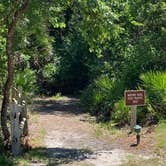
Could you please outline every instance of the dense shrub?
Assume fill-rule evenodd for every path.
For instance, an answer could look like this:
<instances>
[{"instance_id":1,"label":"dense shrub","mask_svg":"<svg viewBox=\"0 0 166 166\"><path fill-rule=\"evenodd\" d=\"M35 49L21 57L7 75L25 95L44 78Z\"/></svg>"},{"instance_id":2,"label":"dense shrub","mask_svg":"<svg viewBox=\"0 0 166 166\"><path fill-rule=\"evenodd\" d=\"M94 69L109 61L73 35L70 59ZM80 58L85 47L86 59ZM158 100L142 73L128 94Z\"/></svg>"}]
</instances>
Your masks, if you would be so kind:
<instances>
[{"instance_id":1,"label":"dense shrub","mask_svg":"<svg viewBox=\"0 0 166 166\"><path fill-rule=\"evenodd\" d=\"M12 164L7 157L3 155L4 156L0 156L0 165L7 165L5 164L11 165Z\"/></svg>"},{"instance_id":2,"label":"dense shrub","mask_svg":"<svg viewBox=\"0 0 166 166\"><path fill-rule=\"evenodd\" d=\"M130 108L125 105L125 103L124 98L122 98L114 104L114 110L112 114L111 119L112 120L120 126L127 124L131 123L130 122Z\"/></svg>"},{"instance_id":3,"label":"dense shrub","mask_svg":"<svg viewBox=\"0 0 166 166\"><path fill-rule=\"evenodd\" d=\"M166 73L164 72L148 72L146 73L141 75L140 78L141 81L140 86L141 84L140 89L145 89L146 91L146 105L141 107L138 107L137 110L137 123L144 125L147 125L152 123L156 123L161 119L162 119L166 118ZM111 117L111 121L112 120L119 125L129 124L130 120L130 108L125 106L124 99L123 97L122 99L118 101L114 104L114 108L113 113Z\"/></svg>"},{"instance_id":4,"label":"dense shrub","mask_svg":"<svg viewBox=\"0 0 166 166\"><path fill-rule=\"evenodd\" d=\"M112 120L119 125L129 124L130 122L130 108L125 106L123 95L125 88L125 83L112 79L111 79L106 75L102 75L96 79L93 83L89 85L82 95L81 101L87 111L96 116L99 121ZM153 123L156 122L162 118L166 118L166 73L162 72L150 72L143 74L140 76L141 84L140 88L146 90L146 106L142 107L138 107L137 117L138 123L142 123L143 124L151 122Z\"/></svg>"},{"instance_id":5,"label":"dense shrub","mask_svg":"<svg viewBox=\"0 0 166 166\"><path fill-rule=\"evenodd\" d=\"M83 103L84 108L92 114L96 116L99 121L103 121L108 120L111 118L111 114L113 110L114 104L115 102L121 98L122 95L123 97L123 90L124 92L123 84L118 81L111 79L106 75L101 75L100 77L96 79L93 83L89 85L85 91L83 93L81 99L82 105Z\"/></svg>"},{"instance_id":6,"label":"dense shrub","mask_svg":"<svg viewBox=\"0 0 166 166\"><path fill-rule=\"evenodd\" d=\"M147 97L147 107L149 115L150 118L150 116L154 119L158 120L162 118L166 118L166 72L149 72L144 74L140 77L142 81L142 87L145 88Z\"/></svg>"}]
</instances>

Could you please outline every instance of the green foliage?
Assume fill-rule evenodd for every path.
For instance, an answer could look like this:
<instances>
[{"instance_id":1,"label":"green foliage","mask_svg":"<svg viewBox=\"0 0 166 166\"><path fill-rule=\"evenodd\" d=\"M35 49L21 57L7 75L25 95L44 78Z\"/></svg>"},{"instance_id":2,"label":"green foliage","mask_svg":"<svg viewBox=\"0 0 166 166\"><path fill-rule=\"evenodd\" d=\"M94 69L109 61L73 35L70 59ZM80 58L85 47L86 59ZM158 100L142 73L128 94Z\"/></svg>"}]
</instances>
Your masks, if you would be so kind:
<instances>
[{"instance_id":1,"label":"green foliage","mask_svg":"<svg viewBox=\"0 0 166 166\"><path fill-rule=\"evenodd\" d=\"M102 76L95 80L83 93L81 101L85 108L92 113L92 114L97 116L98 120L106 120L110 119L114 121L119 125L129 124L130 120L130 108L126 107L124 102L124 98L122 98L124 90L126 88L124 83L116 80L111 80L108 76L104 75L102 75ZM142 83L141 88L145 89L147 97L146 102L147 100L147 106L142 107L138 109L138 122L140 123L155 122L162 118L166 117L165 111L166 107L166 77L165 72L149 72L140 76Z\"/></svg>"},{"instance_id":2,"label":"green foliage","mask_svg":"<svg viewBox=\"0 0 166 166\"><path fill-rule=\"evenodd\" d=\"M123 30L119 33L119 37L117 37L107 43L106 41L102 48L103 56L99 62L94 61L94 65L91 65L93 73L91 78L96 79L94 76L100 77L103 73L107 75L116 82L115 86L111 86L111 93L109 94L103 89L101 94L99 88L102 84L98 87L94 86L94 82L85 90L85 94L90 94L85 96L85 102L88 106L93 111L100 109L100 105L92 104L95 103L102 103L102 111L107 113L108 104L116 103L114 107L112 107L115 117L112 114L112 118L120 118L116 120L123 123L124 117L119 115L121 115L119 110L125 109L121 99L118 104L118 101L121 97L123 93L122 91L126 89L137 89L140 84L141 84L140 75L147 72L151 70L156 71L165 71L165 64L166 60L165 51L163 43L165 43L165 16L165 2L161 1L144 1L142 0L133 2L121 1L112 1L110 6L114 6L113 11L118 17L117 21ZM153 83L153 86L150 86L150 82L154 82L155 79L152 81L148 78L149 82L148 85L141 86L141 88L150 89L148 93L147 102L147 107L143 107L139 108L138 113L138 121L145 123L147 119L153 121L160 118L165 116L164 109L165 111L165 80L165 76L158 77L155 83ZM109 89L112 84L109 84L108 87ZM160 85L161 89L158 89ZM116 94L111 96L110 94ZM107 64L107 67L104 66ZM117 107L117 110L114 108ZM119 91L119 93L115 93ZM119 97L118 99L115 97ZM97 76L96 71L98 74Z\"/></svg>"},{"instance_id":3,"label":"green foliage","mask_svg":"<svg viewBox=\"0 0 166 166\"><path fill-rule=\"evenodd\" d=\"M52 75L55 73L56 73L57 68L56 67L55 65L57 65L53 63L49 63L45 65L42 72L43 72L43 77L49 79L54 76Z\"/></svg>"},{"instance_id":4,"label":"green foliage","mask_svg":"<svg viewBox=\"0 0 166 166\"><path fill-rule=\"evenodd\" d=\"M6 46L6 40L4 36L3 36L5 33L5 27L3 26L4 27L0 27L0 79L1 77L0 82L0 96L2 93L2 88L3 88L6 76L6 59L5 52L6 54L6 49L5 44Z\"/></svg>"},{"instance_id":5,"label":"green foliage","mask_svg":"<svg viewBox=\"0 0 166 166\"><path fill-rule=\"evenodd\" d=\"M0 165L4 165L8 166L12 165L10 166L14 165L14 164L11 159L10 159L6 156L5 155L1 155L0 158Z\"/></svg>"},{"instance_id":6,"label":"green foliage","mask_svg":"<svg viewBox=\"0 0 166 166\"><path fill-rule=\"evenodd\" d=\"M90 47L89 50L91 52L96 52L96 53L99 57L102 56L102 48L105 43L106 42L118 37L119 35L123 30L120 25L115 23L118 22L118 13L114 12L113 11L109 2L104 2L100 0L96 0L90 1L86 0L84 1L79 1L79 9L80 13L79 17L82 17L81 21L79 24L78 28L84 38L88 43Z\"/></svg>"},{"instance_id":7,"label":"green foliage","mask_svg":"<svg viewBox=\"0 0 166 166\"><path fill-rule=\"evenodd\" d=\"M120 126L122 126L126 124L129 124L130 122L130 110L131 112L130 108L125 105L125 101L123 97L122 99L121 99L114 104L114 110L112 114L111 120L112 120Z\"/></svg>"},{"instance_id":8,"label":"green foliage","mask_svg":"<svg viewBox=\"0 0 166 166\"><path fill-rule=\"evenodd\" d=\"M23 88L23 92L27 95L31 95L35 92L36 86L36 79L35 72L33 70L26 68L25 70L21 71L17 71L15 75L15 83L16 87L21 86Z\"/></svg>"},{"instance_id":9,"label":"green foliage","mask_svg":"<svg viewBox=\"0 0 166 166\"><path fill-rule=\"evenodd\" d=\"M123 94L123 90L124 90L122 85L119 81L110 79L107 75L103 75L98 78L83 92L81 100L83 105L85 106L87 111L89 111L93 114L96 115L99 121L102 120L109 120L111 117L114 106L114 104L117 100L121 98Z\"/></svg>"},{"instance_id":10,"label":"green foliage","mask_svg":"<svg viewBox=\"0 0 166 166\"><path fill-rule=\"evenodd\" d=\"M152 114L153 112L153 116L157 116L155 117L159 120L161 118L166 118L166 111L165 113L166 107L166 72L151 72L153 71L146 73L142 75L140 77L143 82L142 81L142 86L146 89L146 93L148 100L147 98L148 109Z\"/></svg>"}]
</instances>

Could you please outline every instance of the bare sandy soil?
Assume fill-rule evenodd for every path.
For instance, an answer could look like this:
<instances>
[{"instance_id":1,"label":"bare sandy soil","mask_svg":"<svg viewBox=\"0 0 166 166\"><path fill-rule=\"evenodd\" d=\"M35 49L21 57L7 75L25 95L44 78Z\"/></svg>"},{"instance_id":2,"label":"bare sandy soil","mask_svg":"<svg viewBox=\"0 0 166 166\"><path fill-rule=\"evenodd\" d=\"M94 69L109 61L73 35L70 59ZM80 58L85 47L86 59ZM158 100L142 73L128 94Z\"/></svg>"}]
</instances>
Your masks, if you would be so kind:
<instances>
[{"instance_id":1,"label":"bare sandy soil","mask_svg":"<svg viewBox=\"0 0 166 166\"><path fill-rule=\"evenodd\" d=\"M31 131L33 136L36 137L35 133L42 130L46 132L42 143L46 148L49 166L54 166L58 165L67 166L115 166L123 164L127 161L129 157L140 157L144 159L150 159L156 157L153 151L153 139L151 131L147 134L142 136L141 144L136 147L131 147L130 145L135 142L135 135L128 136L122 132L122 135L115 136L106 133L101 136L97 136L94 125L89 120L89 116L81 110L78 99L72 98L67 98L62 100L56 101L48 99L36 99L35 103L33 106L33 112L36 112L38 115L38 121L35 128L32 122L30 125ZM41 163L36 164L36 166L45 165Z\"/></svg>"}]
</instances>

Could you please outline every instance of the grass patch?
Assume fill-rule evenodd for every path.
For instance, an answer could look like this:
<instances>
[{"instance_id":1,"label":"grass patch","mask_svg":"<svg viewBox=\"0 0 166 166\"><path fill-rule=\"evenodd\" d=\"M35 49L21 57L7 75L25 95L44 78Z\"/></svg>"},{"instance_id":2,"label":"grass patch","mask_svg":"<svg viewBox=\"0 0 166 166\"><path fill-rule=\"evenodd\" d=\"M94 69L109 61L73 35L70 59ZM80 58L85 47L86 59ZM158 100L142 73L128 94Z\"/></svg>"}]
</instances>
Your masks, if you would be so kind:
<instances>
[{"instance_id":1,"label":"grass patch","mask_svg":"<svg viewBox=\"0 0 166 166\"><path fill-rule=\"evenodd\" d=\"M121 134L121 130L120 130L116 127L116 123L114 123L111 121L104 123L103 122L96 124L95 125L95 132L97 136L102 136L106 131L109 132L110 136L111 135L117 136Z\"/></svg>"},{"instance_id":2,"label":"grass patch","mask_svg":"<svg viewBox=\"0 0 166 166\"><path fill-rule=\"evenodd\" d=\"M103 133L102 129L98 124L95 128L95 133L98 138L100 136L103 135Z\"/></svg>"},{"instance_id":3,"label":"grass patch","mask_svg":"<svg viewBox=\"0 0 166 166\"><path fill-rule=\"evenodd\" d=\"M24 166L28 166L30 161L29 161L22 157L20 157L13 159L13 162L14 160L13 165Z\"/></svg>"},{"instance_id":4,"label":"grass patch","mask_svg":"<svg viewBox=\"0 0 166 166\"><path fill-rule=\"evenodd\" d=\"M33 112L29 112L29 116L30 116L32 122L38 124L39 123L39 119L37 114Z\"/></svg>"},{"instance_id":5,"label":"grass patch","mask_svg":"<svg viewBox=\"0 0 166 166\"><path fill-rule=\"evenodd\" d=\"M47 164L48 162L48 158L46 156L46 149L44 148L37 148L33 149L22 155L23 156L15 157L11 156L8 152L3 152L5 153L1 154L0 159L0 166L29 166L31 162L32 163L35 163L33 162L38 163Z\"/></svg>"},{"instance_id":6,"label":"grass patch","mask_svg":"<svg viewBox=\"0 0 166 166\"><path fill-rule=\"evenodd\" d=\"M27 152L26 152L18 157L13 157L10 152L5 150L3 147L1 137L0 140L0 166L28 166L32 163L40 164L44 164L47 165L48 163L48 159L46 153L46 149L41 147L43 146L43 139L46 134L46 131L41 127L39 127L39 129L36 134L35 137L30 139L30 143L33 148ZM37 114L32 112L30 112L29 115L32 123L34 123L34 125L38 127L39 123L39 118Z\"/></svg>"},{"instance_id":7,"label":"grass patch","mask_svg":"<svg viewBox=\"0 0 166 166\"><path fill-rule=\"evenodd\" d=\"M166 121L161 121L158 125L155 131L156 132L156 136L157 146L162 149L166 150Z\"/></svg>"},{"instance_id":8,"label":"grass patch","mask_svg":"<svg viewBox=\"0 0 166 166\"><path fill-rule=\"evenodd\" d=\"M55 100L63 100L67 98L66 96L62 96L61 93L56 93L55 95L50 98L50 99Z\"/></svg>"},{"instance_id":9,"label":"grass patch","mask_svg":"<svg viewBox=\"0 0 166 166\"><path fill-rule=\"evenodd\" d=\"M166 156L166 120L165 122L164 120L160 122L157 126L155 130L155 139L156 143L155 152L162 157Z\"/></svg>"},{"instance_id":10,"label":"grass patch","mask_svg":"<svg viewBox=\"0 0 166 166\"><path fill-rule=\"evenodd\" d=\"M128 161L125 161L121 164L118 166L160 166L158 165L162 166L165 166L165 160L161 160L160 158L150 158L146 159L142 157L137 157L129 156L127 160Z\"/></svg>"},{"instance_id":11,"label":"grass patch","mask_svg":"<svg viewBox=\"0 0 166 166\"><path fill-rule=\"evenodd\" d=\"M9 151L6 151L0 141L0 166L29 166L31 162L32 163L38 163L46 164L48 163L48 159L46 153L46 149L38 146L42 144L42 140L45 134L46 134L45 130L41 129L38 134L38 137L33 140L31 140L35 146L33 147L36 147L32 149L27 152L24 153L24 154L17 157L13 157Z\"/></svg>"},{"instance_id":12,"label":"grass patch","mask_svg":"<svg viewBox=\"0 0 166 166\"><path fill-rule=\"evenodd\" d=\"M36 147L34 148L39 147L43 146L43 142L44 136L48 133L46 133L45 129L42 129L38 130L38 131L35 136L35 137L30 140L30 145L31 143L32 147Z\"/></svg>"},{"instance_id":13,"label":"grass patch","mask_svg":"<svg viewBox=\"0 0 166 166\"><path fill-rule=\"evenodd\" d=\"M44 148L35 148L26 153L22 156L14 158L14 164L16 165L25 166L29 166L29 164L34 162L36 163L40 163L38 164L42 163L46 164L48 163L48 159L46 153L46 149Z\"/></svg>"}]
</instances>

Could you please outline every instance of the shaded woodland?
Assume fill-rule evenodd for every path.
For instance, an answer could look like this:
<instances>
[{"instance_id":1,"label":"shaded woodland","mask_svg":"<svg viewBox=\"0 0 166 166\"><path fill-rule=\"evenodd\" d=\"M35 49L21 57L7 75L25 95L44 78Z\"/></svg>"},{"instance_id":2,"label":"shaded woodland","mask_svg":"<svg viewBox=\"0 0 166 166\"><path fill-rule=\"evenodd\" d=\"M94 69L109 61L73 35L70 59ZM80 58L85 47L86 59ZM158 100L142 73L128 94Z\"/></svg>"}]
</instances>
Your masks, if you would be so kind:
<instances>
[{"instance_id":1,"label":"shaded woodland","mask_svg":"<svg viewBox=\"0 0 166 166\"><path fill-rule=\"evenodd\" d=\"M146 89L146 105L138 109L138 123L145 125L156 124L162 119L166 119L166 50L165 46L166 40L166 3L162 0L151 0L147 1L141 0L104 0L68 0L64 1L58 0L11 0L0 0L0 7L0 93L2 101L1 116L1 125L3 138L8 141L10 136L9 130L7 125L10 121L8 117L11 92L12 87L17 87L21 86L29 102L32 96L52 96L57 94L68 95L76 95L80 96L82 105L84 110L97 117L98 122L104 122L111 121L115 122L119 127L130 123L129 108L125 106L124 99L124 91L132 89Z\"/></svg>"}]
</instances>

